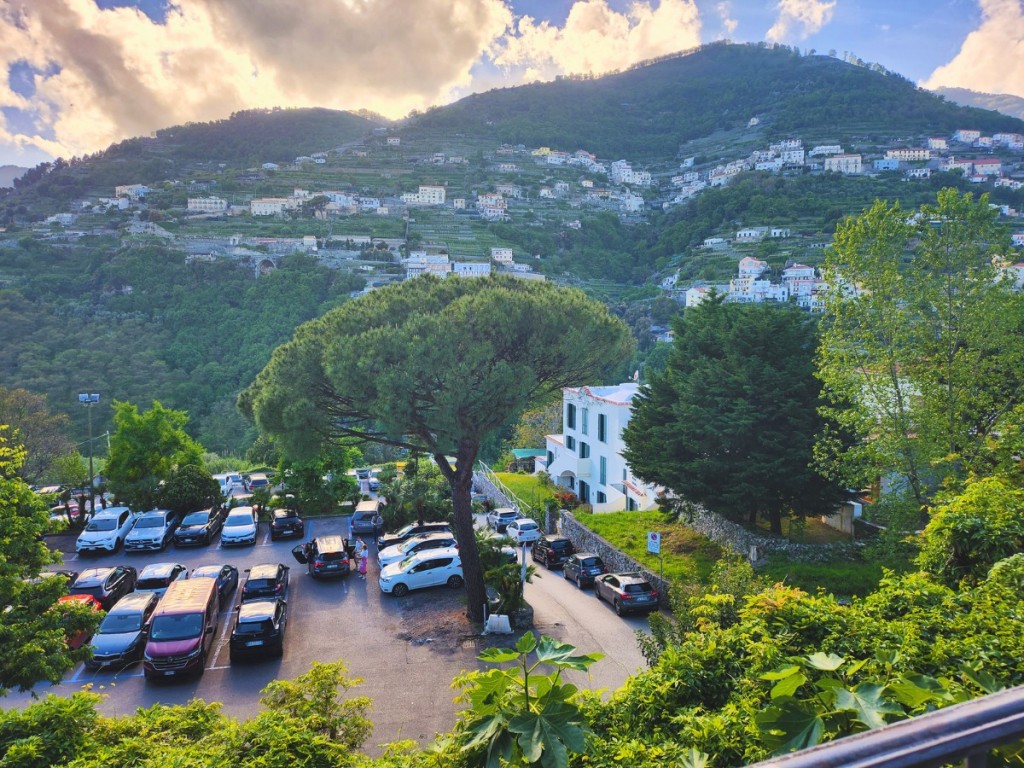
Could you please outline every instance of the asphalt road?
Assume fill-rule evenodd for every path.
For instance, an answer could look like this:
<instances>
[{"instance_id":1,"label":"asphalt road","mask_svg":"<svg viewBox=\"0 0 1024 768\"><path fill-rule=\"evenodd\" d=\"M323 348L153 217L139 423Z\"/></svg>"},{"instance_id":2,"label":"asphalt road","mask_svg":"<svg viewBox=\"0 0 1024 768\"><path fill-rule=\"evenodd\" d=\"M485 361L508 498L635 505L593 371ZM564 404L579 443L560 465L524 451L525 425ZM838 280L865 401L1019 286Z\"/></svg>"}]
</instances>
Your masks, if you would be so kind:
<instances>
[{"instance_id":1,"label":"asphalt road","mask_svg":"<svg viewBox=\"0 0 1024 768\"><path fill-rule=\"evenodd\" d=\"M373 703L368 715L375 728L365 748L370 755L379 753L375 745L408 738L424 745L453 725L456 712L451 680L462 672L484 667L476 658L480 645L471 638L456 644L435 644L408 635L402 617L413 611L429 610L442 588L414 592L402 599L381 593L376 583L377 570L371 545L370 570L366 582L351 576L339 580L315 581L290 554L296 540L271 541L265 524L261 524L256 546L223 549L219 543L195 549L169 548L162 553L129 554L77 557L72 537L55 538L70 550L63 567L76 570L122 563L141 569L150 562L178 561L191 569L202 564L229 562L237 567L244 582L246 569L259 563L280 562L290 566L289 621L283 658L231 666L227 648L238 592L222 611L215 647L201 678L169 683L146 683L139 664L122 671L90 671L79 665L57 686L38 686L34 693L67 695L86 686L106 696L99 709L107 715L123 715L157 703L184 704L193 698L222 702L225 714L244 719L259 711L259 693L271 680L293 678L308 670L312 661L344 660L350 675L364 680L351 694L368 696ZM593 666L590 675L569 672L568 679L581 687L613 690L644 665L633 634L648 627L645 617L620 618L590 590L580 591L557 571L542 571L527 588L527 598L535 610L535 631L573 644L582 652L602 652L607 657ZM347 517L306 520L306 538L329 533L349 534ZM31 695L12 693L0 702L4 708L26 706Z\"/></svg>"}]
</instances>

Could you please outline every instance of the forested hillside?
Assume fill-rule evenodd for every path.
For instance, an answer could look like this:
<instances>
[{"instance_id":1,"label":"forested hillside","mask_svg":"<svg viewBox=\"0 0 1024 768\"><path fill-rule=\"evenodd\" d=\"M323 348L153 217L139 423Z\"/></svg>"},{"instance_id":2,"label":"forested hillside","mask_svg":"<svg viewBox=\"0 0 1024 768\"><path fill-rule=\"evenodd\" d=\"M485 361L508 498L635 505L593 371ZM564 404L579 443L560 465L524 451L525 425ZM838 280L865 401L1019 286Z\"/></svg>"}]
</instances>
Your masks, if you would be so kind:
<instances>
[{"instance_id":1,"label":"forested hillside","mask_svg":"<svg viewBox=\"0 0 1024 768\"><path fill-rule=\"evenodd\" d=\"M690 55L682 55L596 79L563 78L555 82L489 91L431 111L404 129L412 135L458 133L492 137L496 141L550 146L572 151L581 147L599 155L639 159L674 158L682 143L723 130L745 127L751 118L758 117L770 138L798 134L809 145L819 140L838 144L869 135L899 136L930 131L942 136L967 125L987 132L1024 130L1021 120L987 111L958 106L918 88L901 76L819 55L804 55L781 46L711 44Z\"/></svg>"}]
</instances>

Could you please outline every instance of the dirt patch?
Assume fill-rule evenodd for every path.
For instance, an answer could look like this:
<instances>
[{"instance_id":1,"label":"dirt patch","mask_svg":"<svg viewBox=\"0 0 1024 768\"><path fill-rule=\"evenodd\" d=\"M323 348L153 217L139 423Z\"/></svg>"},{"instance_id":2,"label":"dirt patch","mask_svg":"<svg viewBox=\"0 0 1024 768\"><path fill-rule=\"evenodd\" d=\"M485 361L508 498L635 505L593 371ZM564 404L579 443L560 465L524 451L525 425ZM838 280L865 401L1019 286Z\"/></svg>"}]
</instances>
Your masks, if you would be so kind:
<instances>
[{"instance_id":1,"label":"dirt patch","mask_svg":"<svg viewBox=\"0 0 1024 768\"><path fill-rule=\"evenodd\" d=\"M481 650L491 646L510 646L515 644L515 636L483 635L481 624L470 621L466 614L466 597L463 591L435 589L404 599L401 611L401 622L398 637L411 643L428 646L439 653L450 653Z\"/></svg>"}]
</instances>

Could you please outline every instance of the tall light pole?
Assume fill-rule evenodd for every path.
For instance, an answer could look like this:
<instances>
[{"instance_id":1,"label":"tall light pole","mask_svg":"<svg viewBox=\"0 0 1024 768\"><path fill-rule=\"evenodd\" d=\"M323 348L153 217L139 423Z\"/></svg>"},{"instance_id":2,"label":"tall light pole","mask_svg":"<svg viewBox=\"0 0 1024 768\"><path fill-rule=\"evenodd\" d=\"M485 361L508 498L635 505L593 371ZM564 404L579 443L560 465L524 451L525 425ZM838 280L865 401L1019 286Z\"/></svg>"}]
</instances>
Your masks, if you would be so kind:
<instances>
[{"instance_id":1,"label":"tall light pole","mask_svg":"<svg viewBox=\"0 0 1024 768\"><path fill-rule=\"evenodd\" d=\"M80 404L86 407L88 415L88 429L89 433L88 444L89 480L88 478L89 490L89 511L93 512L95 507L94 492L93 447L92 446L92 421L91 416L92 406L99 401L100 397L99 393L80 393L78 397ZM79 513L82 520L87 513L86 510L80 510Z\"/></svg>"}]
</instances>

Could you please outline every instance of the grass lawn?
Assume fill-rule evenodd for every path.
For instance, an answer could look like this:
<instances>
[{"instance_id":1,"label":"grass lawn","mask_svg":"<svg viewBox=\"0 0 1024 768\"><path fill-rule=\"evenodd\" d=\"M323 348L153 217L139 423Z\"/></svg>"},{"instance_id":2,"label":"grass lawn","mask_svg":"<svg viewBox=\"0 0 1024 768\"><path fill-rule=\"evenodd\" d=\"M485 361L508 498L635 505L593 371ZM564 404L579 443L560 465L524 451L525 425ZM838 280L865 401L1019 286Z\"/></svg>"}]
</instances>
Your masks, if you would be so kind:
<instances>
[{"instance_id":1,"label":"grass lawn","mask_svg":"<svg viewBox=\"0 0 1024 768\"><path fill-rule=\"evenodd\" d=\"M520 473L499 472L495 474L502 483L526 505L538 509L544 509L546 500L554 499L555 491L552 487L542 485L537 476Z\"/></svg>"},{"instance_id":2,"label":"grass lawn","mask_svg":"<svg viewBox=\"0 0 1024 768\"><path fill-rule=\"evenodd\" d=\"M576 513L577 520L656 574L661 572L661 562L657 556L647 552L647 532L656 531L662 534L662 550L665 578L674 581L707 583L712 567L722 555L722 549L709 539L684 526L665 522L662 513L658 511L591 514Z\"/></svg>"},{"instance_id":3,"label":"grass lawn","mask_svg":"<svg viewBox=\"0 0 1024 768\"><path fill-rule=\"evenodd\" d=\"M795 543L824 544L847 542L851 540L850 534L838 530L821 522L820 519L807 517L799 521L793 518L783 519L782 524L783 537ZM756 527L758 533L765 536L770 536L770 527L768 519L759 518Z\"/></svg>"},{"instance_id":4,"label":"grass lawn","mask_svg":"<svg viewBox=\"0 0 1024 768\"><path fill-rule=\"evenodd\" d=\"M861 562L841 561L825 564L816 564L789 562L779 557L772 557L766 566L758 569L757 573L767 580L774 582L783 582L789 585L798 587L812 594L820 590L840 597L863 596L877 589L882 573L882 565L877 562Z\"/></svg>"}]
</instances>

